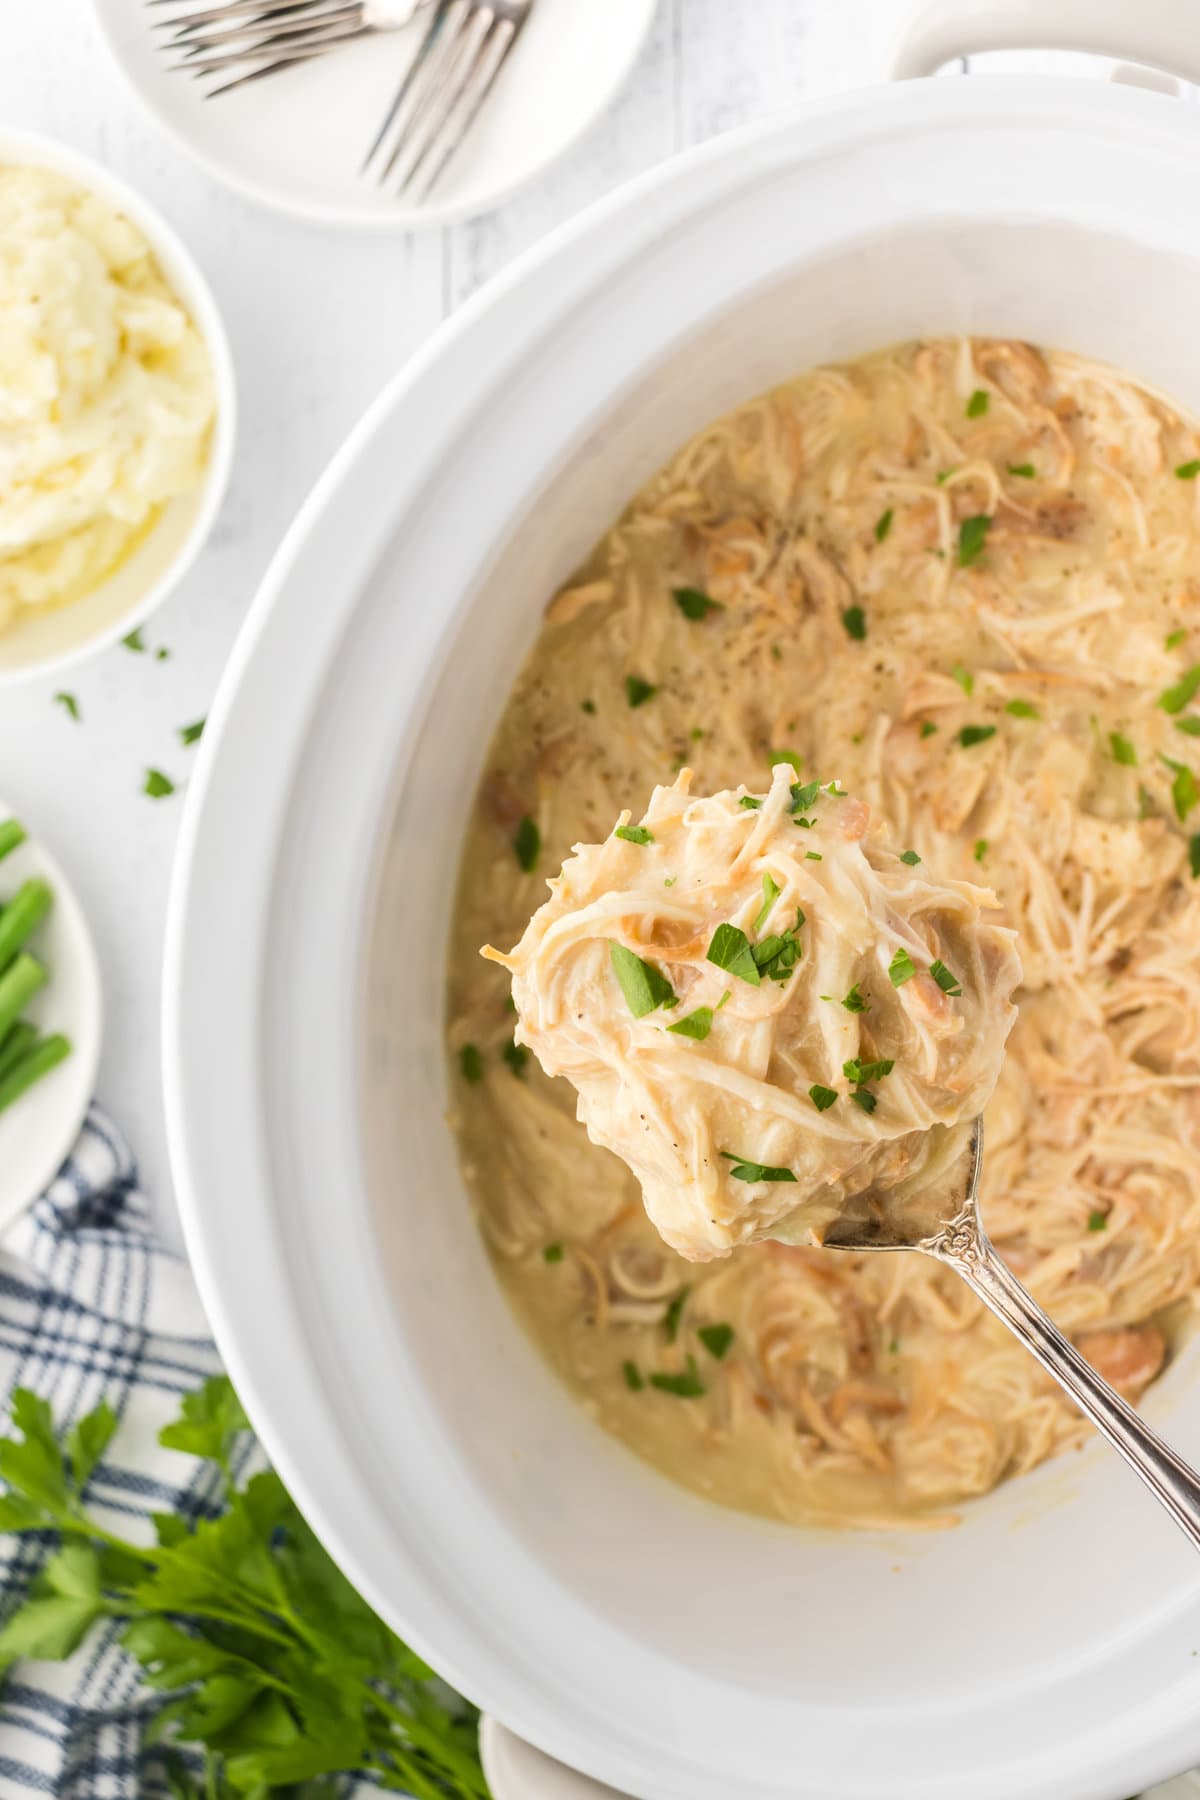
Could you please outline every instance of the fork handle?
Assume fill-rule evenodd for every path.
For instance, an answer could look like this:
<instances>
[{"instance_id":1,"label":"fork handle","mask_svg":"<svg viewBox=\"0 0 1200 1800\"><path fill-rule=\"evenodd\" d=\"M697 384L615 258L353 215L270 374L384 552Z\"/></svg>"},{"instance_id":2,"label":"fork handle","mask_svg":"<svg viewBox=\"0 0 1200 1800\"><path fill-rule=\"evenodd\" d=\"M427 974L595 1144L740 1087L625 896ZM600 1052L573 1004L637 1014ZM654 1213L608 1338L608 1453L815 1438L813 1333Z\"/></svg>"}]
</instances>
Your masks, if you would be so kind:
<instances>
[{"instance_id":1,"label":"fork handle","mask_svg":"<svg viewBox=\"0 0 1200 1800\"><path fill-rule=\"evenodd\" d=\"M1200 1475L1159 1437L1108 1384L1055 1325L1001 1259L977 1220L959 1220L943 1237L928 1246L929 1253L951 1266L1055 1379L1133 1469L1196 1547L1200 1546Z\"/></svg>"}]
</instances>

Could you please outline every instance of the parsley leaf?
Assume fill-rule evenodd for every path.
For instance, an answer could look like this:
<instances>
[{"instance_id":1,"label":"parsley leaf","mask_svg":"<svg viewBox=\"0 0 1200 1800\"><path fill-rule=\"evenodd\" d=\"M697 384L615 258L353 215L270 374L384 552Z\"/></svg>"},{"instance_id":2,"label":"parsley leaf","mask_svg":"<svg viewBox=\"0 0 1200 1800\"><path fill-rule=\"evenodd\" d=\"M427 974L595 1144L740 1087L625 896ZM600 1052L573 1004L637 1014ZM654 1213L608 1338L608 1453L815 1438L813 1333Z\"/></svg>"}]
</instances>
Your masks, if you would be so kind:
<instances>
[{"instance_id":1,"label":"parsley leaf","mask_svg":"<svg viewBox=\"0 0 1200 1800\"><path fill-rule=\"evenodd\" d=\"M868 1084L885 1078L894 1068L894 1059L886 1059L864 1062L857 1058L846 1061L843 1065L843 1073L847 1080L857 1085Z\"/></svg>"},{"instance_id":2,"label":"parsley leaf","mask_svg":"<svg viewBox=\"0 0 1200 1800\"><path fill-rule=\"evenodd\" d=\"M971 697L974 690L974 676L962 663L956 663L951 670L952 677L961 688L967 697Z\"/></svg>"},{"instance_id":3,"label":"parsley leaf","mask_svg":"<svg viewBox=\"0 0 1200 1800\"><path fill-rule=\"evenodd\" d=\"M676 1374L655 1372L650 1375L651 1385L664 1392L680 1397L702 1397L707 1391L699 1376L694 1356L688 1356L686 1372Z\"/></svg>"},{"instance_id":4,"label":"parsley leaf","mask_svg":"<svg viewBox=\"0 0 1200 1800\"><path fill-rule=\"evenodd\" d=\"M963 568L970 566L981 556L985 547L987 535L992 523L991 517L987 515L974 515L963 520L960 525L957 562Z\"/></svg>"},{"instance_id":5,"label":"parsley leaf","mask_svg":"<svg viewBox=\"0 0 1200 1800\"><path fill-rule=\"evenodd\" d=\"M968 748L988 740L995 735L996 727L992 725L980 725L973 724L963 726L956 735L961 747Z\"/></svg>"},{"instance_id":6,"label":"parsley leaf","mask_svg":"<svg viewBox=\"0 0 1200 1800\"><path fill-rule=\"evenodd\" d=\"M1016 465L1011 464L1007 465L1007 471L1011 476L1034 480L1036 473L1034 466L1030 462Z\"/></svg>"},{"instance_id":7,"label":"parsley leaf","mask_svg":"<svg viewBox=\"0 0 1200 1800\"><path fill-rule=\"evenodd\" d=\"M793 815L802 813L814 803L820 791L821 783L815 780L804 784L795 783L790 786L791 802L790 810Z\"/></svg>"},{"instance_id":8,"label":"parsley leaf","mask_svg":"<svg viewBox=\"0 0 1200 1800\"><path fill-rule=\"evenodd\" d=\"M762 798L746 794L739 798L739 807L750 810L757 810L761 808L763 803Z\"/></svg>"},{"instance_id":9,"label":"parsley leaf","mask_svg":"<svg viewBox=\"0 0 1200 1800\"><path fill-rule=\"evenodd\" d=\"M642 959L622 944L610 940L610 958L613 969L633 1017L640 1018L662 1006L675 1003L676 996L668 980L657 966Z\"/></svg>"},{"instance_id":10,"label":"parsley leaf","mask_svg":"<svg viewBox=\"0 0 1200 1800\"><path fill-rule=\"evenodd\" d=\"M647 829L641 826L630 826L626 825L616 827L614 834L617 838L636 845L644 846L654 842L653 834Z\"/></svg>"},{"instance_id":11,"label":"parsley leaf","mask_svg":"<svg viewBox=\"0 0 1200 1800\"><path fill-rule=\"evenodd\" d=\"M1193 879L1200 877L1200 832L1189 837L1188 850L1190 871Z\"/></svg>"},{"instance_id":12,"label":"parsley leaf","mask_svg":"<svg viewBox=\"0 0 1200 1800\"><path fill-rule=\"evenodd\" d=\"M881 543L886 540L891 530L894 518L894 509L889 507L878 519L874 528L874 534L877 542Z\"/></svg>"},{"instance_id":13,"label":"parsley leaf","mask_svg":"<svg viewBox=\"0 0 1200 1800\"><path fill-rule=\"evenodd\" d=\"M961 996L962 990L959 980L946 966L940 959L936 959L931 963L929 972L941 990L951 997Z\"/></svg>"},{"instance_id":14,"label":"parsley leaf","mask_svg":"<svg viewBox=\"0 0 1200 1800\"><path fill-rule=\"evenodd\" d=\"M728 1151L720 1151L720 1156L730 1161L735 1165L729 1172L731 1178L749 1183L766 1182L796 1182L797 1178L790 1169L755 1163Z\"/></svg>"},{"instance_id":15,"label":"parsley leaf","mask_svg":"<svg viewBox=\"0 0 1200 1800\"><path fill-rule=\"evenodd\" d=\"M715 1359L719 1361L724 1359L735 1338L734 1328L727 1323L717 1323L698 1328L697 1335L700 1341Z\"/></svg>"},{"instance_id":16,"label":"parsley leaf","mask_svg":"<svg viewBox=\"0 0 1200 1800\"><path fill-rule=\"evenodd\" d=\"M990 403L990 396L987 390L975 389L966 403L965 412L967 417L972 419L980 417L987 413Z\"/></svg>"},{"instance_id":17,"label":"parsley leaf","mask_svg":"<svg viewBox=\"0 0 1200 1800\"><path fill-rule=\"evenodd\" d=\"M1193 459L1178 465L1175 470L1176 477L1182 480L1194 480L1200 473L1200 459Z\"/></svg>"},{"instance_id":18,"label":"parsley leaf","mask_svg":"<svg viewBox=\"0 0 1200 1800\"><path fill-rule=\"evenodd\" d=\"M773 767L778 764L786 763L799 773L802 765L802 759L798 753L790 749L771 750L768 755L768 764Z\"/></svg>"},{"instance_id":19,"label":"parsley leaf","mask_svg":"<svg viewBox=\"0 0 1200 1800\"><path fill-rule=\"evenodd\" d=\"M747 938L742 929L724 921L716 929L706 954L708 961L754 986L760 986L760 973Z\"/></svg>"},{"instance_id":20,"label":"parsley leaf","mask_svg":"<svg viewBox=\"0 0 1200 1800\"><path fill-rule=\"evenodd\" d=\"M81 718L80 708L77 698L69 692L61 691L54 695L55 703L61 705L73 721L79 722Z\"/></svg>"},{"instance_id":21,"label":"parsley leaf","mask_svg":"<svg viewBox=\"0 0 1200 1800\"><path fill-rule=\"evenodd\" d=\"M867 1088L861 1087L852 1090L850 1097L853 1102L869 1115L875 1111L878 1103L877 1096Z\"/></svg>"},{"instance_id":22,"label":"parsley leaf","mask_svg":"<svg viewBox=\"0 0 1200 1800\"><path fill-rule=\"evenodd\" d=\"M936 734L938 730L937 724L931 721L927 720L922 722L919 735L920 739L924 740Z\"/></svg>"},{"instance_id":23,"label":"parsley leaf","mask_svg":"<svg viewBox=\"0 0 1200 1800\"><path fill-rule=\"evenodd\" d=\"M667 1342L672 1344L676 1341L684 1309L691 1292L691 1284L686 1284L676 1292L667 1306L663 1319L663 1326Z\"/></svg>"},{"instance_id":24,"label":"parsley leaf","mask_svg":"<svg viewBox=\"0 0 1200 1800\"><path fill-rule=\"evenodd\" d=\"M703 621L711 610L724 610L723 603L718 602L698 588L684 586L674 588L671 593L675 603L686 618L692 622Z\"/></svg>"},{"instance_id":25,"label":"parsley leaf","mask_svg":"<svg viewBox=\"0 0 1200 1800\"><path fill-rule=\"evenodd\" d=\"M1138 760L1136 748L1129 739L1117 732L1113 732L1108 735L1111 754L1115 762L1121 765L1133 767L1137 766Z\"/></svg>"},{"instance_id":26,"label":"parsley leaf","mask_svg":"<svg viewBox=\"0 0 1200 1800\"><path fill-rule=\"evenodd\" d=\"M910 955L906 948L902 946L895 951L888 970L889 978L893 986L898 988L913 977L916 971Z\"/></svg>"},{"instance_id":27,"label":"parsley leaf","mask_svg":"<svg viewBox=\"0 0 1200 1800\"><path fill-rule=\"evenodd\" d=\"M916 866L922 863L921 855L910 849L900 853L899 860L909 866Z\"/></svg>"},{"instance_id":28,"label":"parsley leaf","mask_svg":"<svg viewBox=\"0 0 1200 1800\"><path fill-rule=\"evenodd\" d=\"M459 1055L460 1070L463 1077L469 1084L479 1084L484 1078L484 1066L482 1053L474 1043L467 1043L460 1048Z\"/></svg>"},{"instance_id":29,"label":"parsley leaf","mask_svg":"<svg viewBox=\"0 0 1200 1800\"><path fill-rule=\"evenodd\" d=\"M1194 773L1188 766L1165 756L1161 756L1163 763L1173 771L1172 798L1177 818L1182 822L1200 798L1200 786Z\"/></svg>"},{"instance_id":30,"label":"parsley leaf","mask_svg":"<svg viewBox=\"0 0 1200 1800\"><path fill-rule=\"evenodd\" d=\"M1174 728L1187 736L1200 736L1200 715L1193 714L1174 720Z\"/></svg>"},{"instance_id":31,"label":"parsley leaf","mask_svg":"<svg viewBox=\"0 0 1200 1800\"><path fill-rule=\"evenodd\" d=\"M179 736L183 747L189 747L201 739L206 725L206 719L201 719L189 725L179 729Z\"/></svg>"},{"instance_id":32,"label":"parsley leaf","mask_svg":"<svg viewBox=\"0 0 1200 1800\"><path fill-rule=\"evenodd\" d=\"M175 784L169 777L159 770L151 768L146 771L142 792L148 797L156 799L171 796L175 791Z\"/></svg>"},{"instance_id":33,"label":"parsley leaf","mask_svg":"<svg viewBox=\"0 0 1200 1800\"><path fill-rule=\"evenodd\" d=\"M834 1105L838 1097L836 1091L815 1082L808 1091L810 1100L819 1112L824 1112Z\"/></svg>"},{"instance_id":34,"label":"parsley leaf","mask_svg":"<svg viewBox=\"0 0 1200 1800\"><path fill-rule=\"evenodd\" d=\"M515 1077L523 1078L525 1070L531 1053L527 1047L519 1044L513 1039L506 1043L501 1052L503 1058Z\"/></svg>"},{"instance_id":35,"label":"parsley leaf","mask_svg":"<svg viewBox=\"0 0 1200 1800\"><path fill-rule=\"evenodd\" d=\"M769 873L764 873L762 880L763 901L755 920L753 928L756 934L761 931L781 891L780 887Z\"/></svg>"},{"instance_id":36,"label":"parsley leaf","mask_svg":"<svg viewBox=\"0 0 1200 1800\"><path fill-rule=\"evenodd\" d=\"M1200 690L1200 664L1195 664L1188 668L1178 682L1163 692L1158 698L1157 705L1163 710L1172 715L1180 713L1195 697Z\"/></svg>"},{"instance_id":37,"label":"parsley leaf","mask_svg":"<svg viewBox=\"0 0 1200 1800\"><path fill-rule=\"evenodd\" d=\"M536 868L541 849L541 837L539 828L535 820L529 815L524 815L520 821L513 839L513 849L522 872L529 873Z\"/></svg>"},{"instance_id":38,"label":"parsley leaf","mask_svg":"<svg viewBox=\"0 0 1200 1800\"><path fill-rule=\"evenodd\" d=\"M1096 1233L1107 1229L1107 1215L1101 1211L1095 1210L1089 1214L1087 1222L1087 1231Z\"/></svg>"},{"instance_id":39,"label":"parsley leaf","mask_svg":"<svg viewBox=\"0 0 1200 1800\"><path fill-rule=\"evenodd\" d=\"M546 1264L553 1265L559 1264L564 1260L565 1252L563 1244L559 1242L555 1242L543 1247L543 1259Z\"/></svg>"},{"instance_id":40,"label":"parsley leaf","mask_svg":"<svg viewBox=\"0 0 1200 1800\"><path fill-rule=\"evenodd\" d=\"M1041 717L1038 707L1031 702L1020 698L1014 698L1007 702L1004 709L1007 714L1014 717L1037 720Z\"/></svg>"},{"instance_id":41,"label":"parsley leaf","mask_svg":"<svg viewBox=\"0 0 1200 1800\"><path fill-rule=\"evenodd\" d=\"M841 620L846 633L853 641L865 641L867 634L866 616L863 608L856 604L842 611Z\"/></svg>"},{"instance_id":42,"label":"parsley leaf","mask_svg":"<svg viewBox=\"0 0 1200 1800\"><path fill-rule=\"evenodd\" d=\"M974 859L977 863L981 863L987 854L989 847L989 841L985 839L981 838L975 841L973 848L973 855Z\"/></svg>"},{"instance_id":43,"label":"parsley leaf","mask_svg":"<svg viewBox=\"0 0 1200 1800\"><path fill-rule=\"evenodd\" d=\"M137 628L129 633L120 640L123 647L140 654L145 652L146 646L141 629Z\"/></svg>"},{"instance_id":44,"label":"parsley leaf","mask_svg":"<svg viewBox=\"0 0 1200 1800\"><path fill-rule=\"evenodd\" d=\"M842 1006L851 1013L864 1013L869 1011L869 1001L861 994L859 985L855 984L841 1002Z\"/></svg>"},{"instance_id":45,"label":"parsley leaf","mask_svg":"<svg viewBox=\"0 0 1200 1800\"><path fill-rule=\"evenodd\" d=\"M1169 633L1164 640L1165 648L1169 650L1175 649L1184 643L1188 634L1186 629L1178 628Z\"/></svg>"},{"instance_id":46,"label":"parsley leaf","mask_svg":"<svg viewBox=\"0 0 1200 1800\"><path fill-rule=\"evenodd\" d=\"M667 1028L670 1032L698 1041L704 1041L710 1033L713 1019L713 1008L702 1005Z\"/></svg>"},{"instance_id":47,"label":"parsley leaf","mask_svg":"<svg viewBox=\"0 0 1200 1800\"><path fill-rule=\"evenodd\" d=\"M623 1373L627 1388L634 1392L644 1391L645 1382L636 1364L631 1360L625 1360L622 1365Z\"/></svg>"},{"instance_id":48,"label":"parsley leaf","mask_svg":"<svg viewBox=\"0 0 1200 1800\"><path fill-rule=\"evenodd\" d=\"M632 708L638 708L647 702L659 691L657 685L652 684L635 675L628 675L625 679L625 688L628 704Z\"/></svg>"}]
</instances>

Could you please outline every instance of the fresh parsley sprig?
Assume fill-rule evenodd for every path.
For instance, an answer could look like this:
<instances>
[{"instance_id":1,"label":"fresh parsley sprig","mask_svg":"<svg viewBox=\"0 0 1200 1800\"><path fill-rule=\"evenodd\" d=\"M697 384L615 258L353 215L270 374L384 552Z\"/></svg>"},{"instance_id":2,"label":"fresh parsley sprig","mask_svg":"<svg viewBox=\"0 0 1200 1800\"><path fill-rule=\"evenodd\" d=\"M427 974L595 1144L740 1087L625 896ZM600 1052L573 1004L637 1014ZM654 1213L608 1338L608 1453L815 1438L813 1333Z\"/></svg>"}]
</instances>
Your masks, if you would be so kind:
<instances>
[{"instance_id":1,"label":"fresh parsley sprig","mask_svg":"<svg viewBox=\"0 0 1200 1800\"><path fill-rule=\"evenodd\" d=\"M0 1629L0 1670L21 1658L63 1661L100 1620L125 1620L121 1643L139 1663L148 1686L167 1696L153 1726L160 1743L201 1746L207 1760L203 1787L179 1763L171 1783L178 1799L265 1800L302 1790L313 1799L326 1792L322 1777L366 1769L386 1788L427 1800L488 1800L477 1748L477 1713L436 1683L432 1670L371 1611L332 1562L273 1472L264 1471L239 1484L235 1470L238 1442L248 1423L229 1381L219 1376L185 1399L179 1420L159 1434L162 1445L211 1460L221 1472L225 1503L218 1517L153 1516L157 1542L148 1548L126 1542L99 1525L86 1509L86 1486L118 1427L113 1411L104 1402L59 1441L50 1406L27 1390L16 1390L10 1411L15 1435L0 1442L0 1531L53 1533L58 1542L25 1600Z\"/></svg>"}]
</instances>

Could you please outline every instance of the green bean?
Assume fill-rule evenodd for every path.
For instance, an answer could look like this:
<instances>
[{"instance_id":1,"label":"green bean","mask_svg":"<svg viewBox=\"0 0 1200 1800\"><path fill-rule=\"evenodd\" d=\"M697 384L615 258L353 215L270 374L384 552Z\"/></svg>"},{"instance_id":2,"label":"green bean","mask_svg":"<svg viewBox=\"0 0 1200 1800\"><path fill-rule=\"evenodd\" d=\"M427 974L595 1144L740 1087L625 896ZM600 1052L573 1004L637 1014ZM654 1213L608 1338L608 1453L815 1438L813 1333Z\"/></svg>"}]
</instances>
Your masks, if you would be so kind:
<instances>
[{"instance_id":1,"label":"green bean","mask_svg":"<svg viewBox=\"0 0 1200 1800\"><path fill-rule=\"evenodd\" d=\"M38 1039L38 1029L29 1022L21 1021L12 1025L8 1032L0 1042L0 1079L31 1049Z\"/></svg>"},{"instance_id":2,"label":"green bean","mask_svg":"<svg viewBox=\"0 0 1200 1800\"><path fill-rule=\"evenodd\" d=\"M71 1054L71 1043L59 1033L40 1040L30 1051L5 1074L0 1077L0 1114Z\"/></svg>"},{"instance_id":3,"label":"green bean","mask_svg":"<svg viewBox=\"0 0 1200 1800\"><path fill-rule=\"evenodd\" d=\"M34 957L22 952L5 972L0 975L0 1037L4 1037L17 1021L28 1003L45 984L48 978L45 968Z\"/></svg>"},{"instance_id":4,"label":"green bean","mask_svg":"<svg viewBox=\"0 0 1200 1800\"><path fill-rule=\"evenodd\" d=\"M0 823L0 859L2 859L26 841L27 834L22 825L14 818Z\"/></svg>"},{"instance_id":5,"label":"green bean","mask_svg":"<svg viewBox=\"0 0 1200 1800\"><path fill-rule=\"evenodd\" d=\"M22 885L0 913L0 976L5 972L34 930L50 910L53 896L49 885L40 879L31 879Z\"/></svg>"}]
</instances>

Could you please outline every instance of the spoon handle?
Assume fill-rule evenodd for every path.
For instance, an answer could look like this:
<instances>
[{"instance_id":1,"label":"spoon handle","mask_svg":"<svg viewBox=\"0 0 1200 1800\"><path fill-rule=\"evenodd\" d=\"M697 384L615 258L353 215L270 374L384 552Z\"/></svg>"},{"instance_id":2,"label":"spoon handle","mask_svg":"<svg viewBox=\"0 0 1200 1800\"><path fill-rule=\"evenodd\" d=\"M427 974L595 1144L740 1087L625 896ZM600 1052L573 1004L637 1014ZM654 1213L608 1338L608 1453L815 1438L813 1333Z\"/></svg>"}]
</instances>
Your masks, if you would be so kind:
<instances>
[{"instance_id":1,"label":"spoon handle","mask_svg":"<svg viewBox=\"0 0 1200 1800\"><path fill-rule=\"evenodd\" d=\"M1001 1319L1073 1399L1145 1483L1195 1546L1200 1547L1200 1475L1167 1445L1104 1380L1054 1324L1002 1261L976 1218L959 1218L949 1230L928 1246L928 1252L955 1269L996 1316Z\"/></svg>"}]
</instances>

